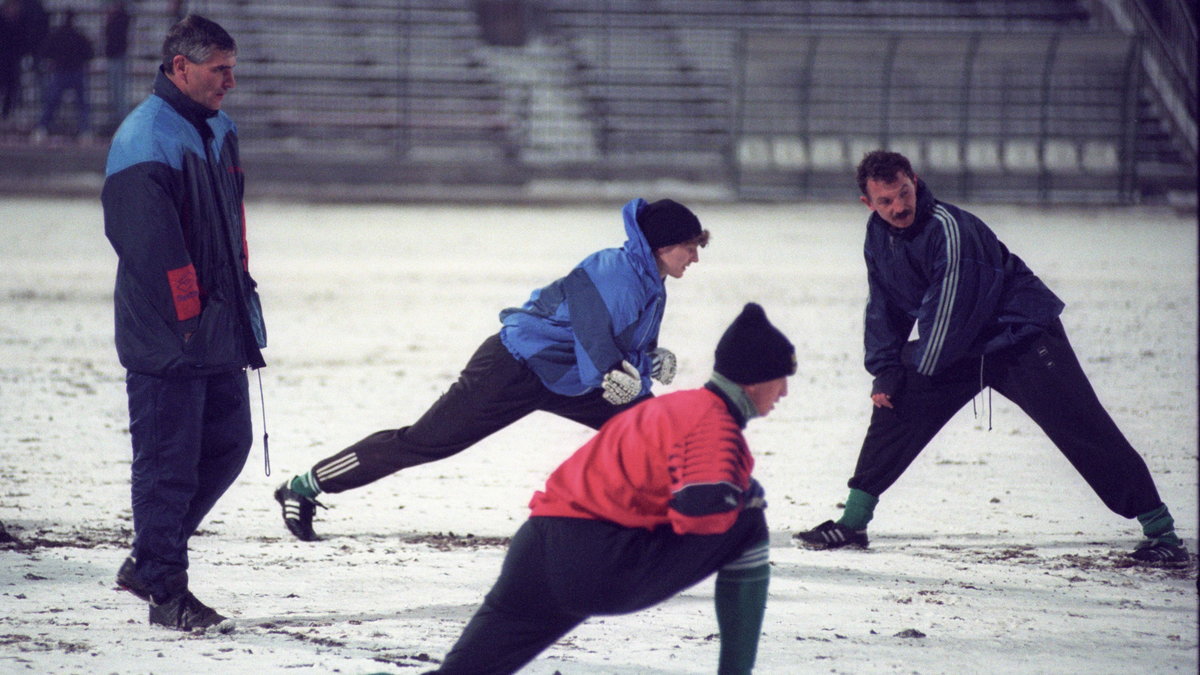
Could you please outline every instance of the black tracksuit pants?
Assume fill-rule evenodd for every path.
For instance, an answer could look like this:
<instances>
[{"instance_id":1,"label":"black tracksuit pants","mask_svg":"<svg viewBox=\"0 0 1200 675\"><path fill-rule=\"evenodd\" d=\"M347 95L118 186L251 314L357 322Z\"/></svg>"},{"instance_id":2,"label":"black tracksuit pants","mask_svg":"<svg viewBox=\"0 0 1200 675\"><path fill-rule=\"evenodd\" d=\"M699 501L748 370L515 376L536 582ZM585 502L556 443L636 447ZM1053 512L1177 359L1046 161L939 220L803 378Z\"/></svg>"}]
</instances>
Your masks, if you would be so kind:
<instances>
[{"instance_id":1,"label":"black tracksuit pants","mask_svg":"<svg viewBox=\"0 0 1200 675\"><path fill-rule=\"evenodd\" d=\"M676 535L668 525L656 529L628 528L606 521L558 517L532 517L521 526L513 538L498 579L436 673L447 675L497 675L515 672L590 616L627 614L651 607L706 579L744 554L747 550L770 539L763 509L746 509L727 532L715 535Z\"/></svg>"},{"instance_id":2,"label":"black tracksuit pants","mask_svg":"<svg viewBox=\"0 0 1200 675\"><path fill-rule=\"evenodd\" d=\"M1162 503L1147 465L1123 435L1099 401L1079 363L1059 320L1044 331L1014 346L985 356L981 364L979 359L966 360L933 377L922 376L906 366L905 386L893 399L894 409L875 408L850 486L877 497L890 487L952 416L987 385L1010 400L1034 420L1111 510L1128 519L1155 509Z\"/></svg>"},{"instance_id":3,"label":"black tracksuit pants","mask_svg":"<svg viewBox=\"0 0 1200 675\"><path fill-rule=\"evenodd\" d=\"M456 382L412 426L376 432L336 454L316 463L313 472L322 491L336 493L359 487L406 468L452 456L535 411L546 411L597 429L611 417L643 400L647 395L625 405L613 405L604 400L600 388L579 396L566 396L550 392L529 368L512 356L496 334L485 340L472 357Z\"/></svg>"}]
</instances>

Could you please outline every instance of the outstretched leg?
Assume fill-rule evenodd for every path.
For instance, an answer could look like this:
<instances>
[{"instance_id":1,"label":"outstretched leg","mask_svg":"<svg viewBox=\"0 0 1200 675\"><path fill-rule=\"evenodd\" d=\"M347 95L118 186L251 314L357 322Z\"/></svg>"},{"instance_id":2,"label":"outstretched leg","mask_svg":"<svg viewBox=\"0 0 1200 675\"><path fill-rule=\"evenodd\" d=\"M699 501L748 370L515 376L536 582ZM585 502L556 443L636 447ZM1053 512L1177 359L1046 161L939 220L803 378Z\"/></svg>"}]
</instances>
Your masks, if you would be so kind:
<instances>
[{"instance_id":1,"label":"outstretched leg","mask_svg":"<svg viewBox=\"0 0 1200 675\"><path fill-rule=\"evenodd\" d=\"M360 487L409 467L446 458L457 453L536 410L549 393L534 374L512 356L495 334L481 345L460 375L459 379L411 426L374 433L334 455L316 463L312 471L321 492L337 493Z\"/></svg>"},{"instance_id":2,"label":"outstretched leg","mask_svg":"<svg viewBox=\"0 0 1200 675\"><path fill-rule=\"evenodd\" d=\"M903 388L892 397L893 408L875 407L852 476L848 482L850 491L844 512L837 522L827 521L810 530L796 533L793 537L798 544L808 548L820 550L847 547L867 548L868 544L866 529L880 495L898 480L920 453L956 412L982 388L977 360L972 359L953 365L943 373L930 377L917 374L914 368L906 368Z\"/></svg>"},{"instance_id":3,"label":"outstretched leg","mask_svg":"<svg viewBox=\"0 0 1200 675\"><path fill-rule=\"evenodd\" d=\"M996 390L1014 402L1039 425L1110 510L1126 518L1138 518L1146 538L1131 555L1137 562L1150 565L1187 565L1191 558L1174 529L1174 521L1167 507L1161 500L1153 478L1144 460L1131 445L1098 399L1071 346L1060 322L1055 323L1022 348L1006 352L989 366L988 377Z\"/></svg>"},{"instance_id":4,"label":"outstretched leg","mask_svg":"<svg viewBox=\"0 0 1200 675\"><path fill-rule=\"evenodd\" d=\"M1038 424L1110 509L1125 518L1133 518L1159 507L1162 503L1147 465L1121 432L1098 399L1061 327L1059 322L1025 346L991 359L988 365L988 381L997 391L1015 403Z\"/></svg>"}]
</instances>

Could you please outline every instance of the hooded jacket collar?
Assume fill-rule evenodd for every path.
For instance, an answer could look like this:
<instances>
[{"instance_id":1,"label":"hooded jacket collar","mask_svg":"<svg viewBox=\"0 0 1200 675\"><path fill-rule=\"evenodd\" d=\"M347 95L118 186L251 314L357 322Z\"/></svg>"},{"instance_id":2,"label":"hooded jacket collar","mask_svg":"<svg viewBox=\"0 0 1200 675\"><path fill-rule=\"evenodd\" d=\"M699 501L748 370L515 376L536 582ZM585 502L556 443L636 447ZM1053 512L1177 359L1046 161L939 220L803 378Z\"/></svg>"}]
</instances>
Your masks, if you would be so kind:
<instances>
[{"instance_id":1,"label":"hooded jacket collar","mask_svg":"<svg viewBox=\"0 0 1200 675\"><path fill-rule=\"evenodd\" d=\"M623 247L642 269L646 278L656 280L656 286L661 289L665 289L665 282L659 273L655 255L637 221L637 214L646 204L645 199L636 198L626 203L622 210L622 214L626 233L628 238Z\"/></svg>"}]
</instances>

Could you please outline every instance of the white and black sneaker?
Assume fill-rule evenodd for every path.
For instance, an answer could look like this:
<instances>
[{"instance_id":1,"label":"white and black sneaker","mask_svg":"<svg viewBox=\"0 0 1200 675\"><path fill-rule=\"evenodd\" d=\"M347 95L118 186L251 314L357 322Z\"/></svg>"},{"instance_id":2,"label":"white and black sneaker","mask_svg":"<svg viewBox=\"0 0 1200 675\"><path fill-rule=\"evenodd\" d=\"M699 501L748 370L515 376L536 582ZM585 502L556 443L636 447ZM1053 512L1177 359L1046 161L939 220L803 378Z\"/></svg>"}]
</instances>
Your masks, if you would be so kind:
<instances>
[{"instance_id":1,"label":"white and black sneaker","mask_svg":"<svg viewBox=\"0 0 1200 675\"><path fill-rule=\"evenodd\" d=\"M1185 545L1175 536L1167 537L1147 538L1140 543L1130 555L1135 564L1152 567L1184 567L1190 565L1191 559Z\"/></svg>"},{"instance_id":2,"label":"white and black sneaker","mask_svg":"<svg viewBox=\"0 0 1200 675\"><path fill-rule=\"evenodd\" d=\"M281 484L274 493L274 498L281 506L283 520L288 529L294 536L303 541L314 541L319 540L312 527L313 518L317 507L326 508L323 504L312 498L300 494L290 489L290 480Z\"/></svg>"},{"instance_id":3,"label":"white and black sneaker","mask_svg":"<svg viewBox=\"0 0 1200 675\"><path fill-rule=\"evenodd\" d=\"M849 546L854 548L867 549L869 542L865 529L855 530L830 520L808 531L800 532L793 535L793 539L796 544L810 549L817 550L835 549Z\"/></svg>"}]
</instances>

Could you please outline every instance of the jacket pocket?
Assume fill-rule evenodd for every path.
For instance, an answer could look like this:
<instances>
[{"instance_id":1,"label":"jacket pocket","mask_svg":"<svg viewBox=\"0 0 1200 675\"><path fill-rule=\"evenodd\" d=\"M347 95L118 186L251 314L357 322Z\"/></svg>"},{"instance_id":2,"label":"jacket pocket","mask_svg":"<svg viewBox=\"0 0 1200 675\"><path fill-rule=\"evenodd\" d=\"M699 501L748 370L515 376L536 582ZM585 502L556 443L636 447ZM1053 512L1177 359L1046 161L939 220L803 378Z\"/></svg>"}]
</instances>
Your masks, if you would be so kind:
<instances>
[{"instance_id":1,"label":"jacket pocket","mask_svg":"<svg viewBox=\"0 0 1200 675\"><path fill-rule=\"evenodd\" d=\"M256 344L259 349L263 349L267 347L267 335L259 295L254 287L250 287L247 292L246 299L247 310L250 324L255 338Z\"/></svg>"}]
</instances>

